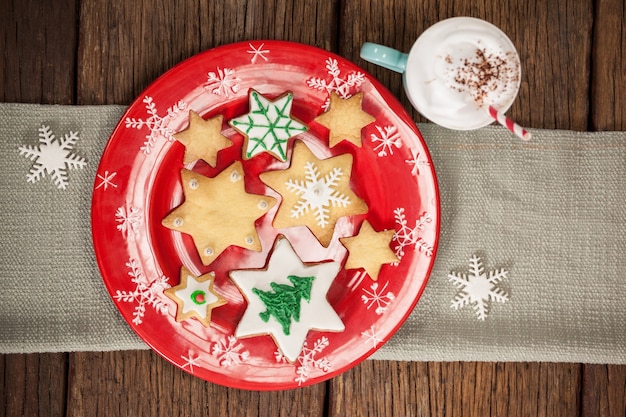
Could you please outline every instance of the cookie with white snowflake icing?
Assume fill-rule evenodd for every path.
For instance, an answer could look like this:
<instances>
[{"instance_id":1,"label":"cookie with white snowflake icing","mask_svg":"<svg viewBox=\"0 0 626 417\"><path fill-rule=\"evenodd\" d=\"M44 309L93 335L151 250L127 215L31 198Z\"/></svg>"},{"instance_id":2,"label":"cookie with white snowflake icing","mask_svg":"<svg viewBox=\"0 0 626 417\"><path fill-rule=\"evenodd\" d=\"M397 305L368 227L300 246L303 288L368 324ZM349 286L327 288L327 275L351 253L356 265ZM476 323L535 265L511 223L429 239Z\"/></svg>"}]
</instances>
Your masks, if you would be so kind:
<instances>
[{"instance_id":1,"label":"cookie with white snowflake icing","mask_svg":"<svg viewBox=\"0 0 626 417\"><path fill-rule=\"evenodd\" d=\"M340 217L367 213L368 207L366 203L353 192L350 185L351 179L353 159L352 155L347 153L321 160L316 157L302 141L296 141L293 150L290 168L283 170L260 173L260 178L263 182L281 195L282 199L273 222L274 227L281 228L305 225L310 229L324 247L328 247L333 236L335 225Z\"/></svg>"},{"instance_id":2,"label":"cookie with white snowflake icing","mask_svg":"<svg viewBox=\"0 0 626 417\"><path fill-rule=\"evenodd\" d=\"M290 362L295 362L302 350L309 330L340 332L346 329L344 324L327 299L326 295L340 268L340 262L325 262L306 264L302 262L287 239L279 235L274 245L272 252L264 269L235 270L230 272L230 277L243 294L247 302L247 307L235 330L235 337L239 338L263 335L271 335L283 356Z\"/></svg>"},{"instance_id":3,"label":"cookie with white snowflake icing","mask_svg":"<svg viewBox=\"0 0 626 417\"><path fill-rule=\"evenodd\" d=\"M203 264L208 265L216 259L227 247L234 245L256 251L262 249L256 228L255 221L269 211L277 201L270 196L251 194L246 191L242 163L238 160L213 178L206 177L198 173L185 169L181 171L182 186L186 200L163 219L162 224L167 228L191 235Z\"/></svg>"},{"instance_id":4,"label":"cookie with white snowflake icing","mask_svg":"<svg viewBox=\"0 0 626 417\"><path fill-rule=\"evenodd\" d=\"M273 100L267 98L255 90L249 90L249 104L250 108L248 113L229 121L229 125L244 136L245 140L243 148L243 159L249 159L265 151L282 161L287 161L287 149L289 139L307 130L307 126L301 123L290 115L293 102L293 93L287 93Z\"/></svg>"},{"instance_id":5,"label":"cookie with white snowflake icing","mask_svg":"<svg viewBox=\"0 0 626 417\"><path fill-rule=\"evenodd\" d=\"M211 315L213 309L222 305L226 304L226 300L214 290L214 273L208 273L196 278L187 268L182 266L180 276L180 284L169 288L164 291L166 296L176 302L177 306L176 320L180 322L191 318L195 318L206 327L210 327Z\"/></svg>"}]
</instances>

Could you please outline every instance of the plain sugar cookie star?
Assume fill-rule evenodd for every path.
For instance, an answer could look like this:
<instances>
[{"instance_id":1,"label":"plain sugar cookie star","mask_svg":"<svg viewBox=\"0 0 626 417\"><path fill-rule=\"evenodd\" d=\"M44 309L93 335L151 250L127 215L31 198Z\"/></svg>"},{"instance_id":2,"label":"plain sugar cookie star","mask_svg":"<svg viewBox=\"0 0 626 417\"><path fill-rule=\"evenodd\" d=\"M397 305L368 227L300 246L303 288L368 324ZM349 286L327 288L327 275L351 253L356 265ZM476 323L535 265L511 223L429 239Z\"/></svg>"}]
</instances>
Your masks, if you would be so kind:
<instances>
[{"instance_id":1,"label":"plain sugar cookie star","mask_svg":"<svg viewBox=\"0 0 626 417\"><path fill-rule=\"evenodd\" d=\"M231 146L232 141L221 133L223 120L223 116L219 115L205 121L199 114L192 110L189 113L189 122L188 127L180 132L173 135L174 138L185 146L184 160L184 164L188 164L201 159L214 168L217 162L217 153L221 150Z\"/></svg>"},{"instance_id":2,"label":"plain sugar cookie star","mask_svg":"<svg viewBox=\"0 0 626 417\"><path fill-rule=\"evenodd\" d=\"M265 172L259 175L262 181L281 195L282 199L273 222L274 227L282 228L305 225L310 229L324 247L328 247L332 238L335 226L339 218L343 216L365 214L368 210L367 204L354 193L350 186L353 159L352 155L347 153L321 160L316 157L302 141L295 141L290 167L285 170Z\"/></svg>"},{"instance_id":3,"label":"plain sugar cookie star","mask_svg":"<svg viewBox=\"0 0 626 417\"><path fill-rule=\"evenodd\" d=\"M163 219L162 224L167 228L191 235L203 264L208 265L213 261L229 246L234 245L256 251L261 251L261 244L256 230L255 221L269 211L276 203L276 199L268 196L246 193L242 163L237 161L213 178L209 178L184 168L181 172L182 183L185 201Z\"/></svg>"},{"instance_id":4,"label":"plain sugar cookie star","mask_svg":"<svg viewBox=\"0 0 626 417\"><path fill-rule=\"evenodd\" d=\"M177 306L176 321L180 322L193 317L199 321L206 327L210 327L211 315L213 309L226 304L226 300L214 291L214 273L208 273L198 277L194 276L187 268L182 266L180 276L180 284L176 286L168 288L164 292L166 296L176 302Z\"/></svg>"},{"instance_id":5,"label":"plain sugar cookie star","mask_svg":"<svg viewBox=\"0 0 626 417\"><path fill-rule=\"evenodd\" d=\"M391 249L390 244L395 233L395 230L385 230L380 232L376 232L367 220L364 220L357 236L340 238L340 242L345 246L349 253L345 268L350 269L364 268L372 280L376 281L383 264L387 264L400 261L399 259Z\"/></svg>"},{"instance_id":6,"label":"plain sugar cookie star","mask_svg":"<svg viewBox=\"0 0 626 417\"><path fill-rule=\"evenodd\" d=\"M283 356L292 363L296 361L303 348L309 330L340 332L345 329L343 322L327 299L327 293L340 268L340 262L324 262L304 265L286 238L279 236L275 243L265 269L232 270L230 276L247 300L247 307L235 330L235 338L265 335L271 335Z\"/></svg>"},{"instance_id":7,"label":"plain sugar cookie star","mask_svg":"<svg viewBox=\"0 0 626 417\"><path fill-rule=\"evenodd\" d=\"M250 109L248 113L235 119L230 120L229 124L245 137L245 142L243 148L243 159L249 159L263 152L267 152L282 161L287 161L287 148L289 139L307 130L307 126L301 123L291 116L291 110L293 102L293 93L287 93L271 101L255 90L250 90L249 97L249 103Z\"/></svg>"},{"instance_id":8,"label":"plain sugar cookie star","mask_svg":"<svg viewBox=\"0 0 626 417\"><path fill-rule=\"evenodd\" d=\"M329 109L313 120L329 129L329 147L332 148L344 139L352 143L358 147L362 146L361 132L362 128L376 120L373 116L362 110L363 93L358 93L347 99L343 99L335 92L331 91Z\"/></svg>"}]
</instances>

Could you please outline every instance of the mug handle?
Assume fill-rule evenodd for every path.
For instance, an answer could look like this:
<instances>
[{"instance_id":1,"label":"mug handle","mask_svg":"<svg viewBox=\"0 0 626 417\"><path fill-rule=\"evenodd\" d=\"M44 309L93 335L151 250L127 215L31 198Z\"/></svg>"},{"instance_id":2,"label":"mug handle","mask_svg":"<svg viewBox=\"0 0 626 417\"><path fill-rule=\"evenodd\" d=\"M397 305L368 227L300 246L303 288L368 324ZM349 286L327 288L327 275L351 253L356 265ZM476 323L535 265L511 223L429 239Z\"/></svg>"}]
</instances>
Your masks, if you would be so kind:
<instances>
[{"instance_id":1,"label":"mug handle","mask_svg":"<svg viewBox=\"0 0 626 417\"><path fill-rule=\"evenodd\" d=\"M391 70L401 73L405 72L408 59L408 55L392 48L378 44L366 42L363 45L360 52L360 56L365 60Z\"/></svg>"}]
</instances>

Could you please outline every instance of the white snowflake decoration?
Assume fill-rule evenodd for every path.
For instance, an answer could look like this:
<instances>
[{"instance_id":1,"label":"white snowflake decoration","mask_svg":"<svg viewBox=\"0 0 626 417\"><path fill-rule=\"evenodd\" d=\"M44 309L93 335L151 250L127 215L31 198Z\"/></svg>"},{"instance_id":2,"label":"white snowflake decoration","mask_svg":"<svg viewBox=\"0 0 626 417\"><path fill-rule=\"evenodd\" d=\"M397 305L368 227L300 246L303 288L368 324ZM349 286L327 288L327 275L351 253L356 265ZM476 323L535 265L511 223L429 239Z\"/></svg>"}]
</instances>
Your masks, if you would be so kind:
<instances>
[{"instance_id":1,"label":"white snowflake decoration","mask_svg":"<svg viewBox=\"0 0 626 417\"><path fill-rule=\"evenodd\" d=\"M329 93L333 91L337 93L341 98L346 99L351 97L354 93L355 88L361 85L366 79L364 74L360 72L352 73L343 78L337 60L329 57L326 61L326 70L331 79L327 80L320 78L312 77L307 81L307 85L311 88ZM324 109L328 109L329 103L329 98L324 105Z\"/></svg>"},{"instance_id":2,"label":"white snowflake decoration","mask_svg":"<svg viewBox=\"0 0 626 417\"><path fill-rule=\"evenodd\" d=\"M411 173L414 177L420 174L420 167L430 166L430 164L427 160L423 159L422 153L414 149L411 148L412 158L404 161L412 167Z\"/></svg>"},{"instance_id":3,"label":"white snowflake decoration","mask_svg":"<svg viewBox=\"0 0 626 417\"><path fill-rule=\"evenodd\" d=\"M301 353L297 359L296 372L296 376L294 380L299 386L308 380L311 372L316 369L327 372L331 369L332 365L328 359L324 358L315 359L316 355L322 352L325 348L329 346L329 341L324 335L320 339L316 340L312 348L307 348L307 344L305 343ZM278 351L275 351L275 357L277 362L285 362L286 360L282 354Z\"/></svg>"},{"instance_id":4,"label":"white snowflake decoration","mask_svg":"<svg viewBox=\"0 0 626 417\"><path fill-rule=\"evenodd\" d=\"M384 127L375 126L378 131L378 135L373 133L370 137L375 146L373 150L378 152L378 156L383 157L389 155L393 155L393 151L394 147L399 149L402 145L401 137L396 127L392 125Z\"/></svg>"},{"instance_id":5,"label":"white snowflake decoration","mask_svg":"<svg viewBox=\"0 0 626 417\"><path fill-rule=\"evenodd\" d=\"M205 89L215 95L228 97L232 94L236 94L239 90L240 79L236 77L235 70L227 68L222 69L218 67L216 72L208 72L207 81L205 84Z\"/></svg>"},{"instance_id":6,"label":"white snowflake decoration","mask_svg":"<svg viewBox=\"0 0 626 417\"><path fill-rule=\"evenodd\" d=\"M400 227L394 235L392 240L396 242L397 244L395 251L396 256L401 259L405 253L405 248L412 246L416 249L428 256L432 256L434 250L432 244L426 242L420 234L428 224L432 222L432 217L426 212L422 214L415 224L413 228L409 227L404 208L396 208L394 212L395 221Z\"/></svg>"},{"instance_id":7,"label":"white snowflake decoration","mask_svg":"<svg viewBox=\"0 0 626 417\"><path fill-rule=\"evenodd\" d=\"M268 61L268 58L264 55L270 53L270 50L264 49L263 50L264 44L265 43L261 43L258 47L256 47L250 43L249 44L250 50L246 51L248 53L253 55L251 59L251 63L255 64L257 60L260 56L264 61Z\"/></svg>"},{"instance_id":8,"label":"white snowflake decoration","mask_svg":"<svg viewBox=\"0 0 626 417\"><path fill-rule=\"evenodd\" d=\"M167 126L171 120L177 116L180 112L186 108L186 102L180 101L175 105L167 109L167 114L164 116L159 116L157 109L152 97L146 96L143 100L146 109L149 116L146 120L127 117L125 121L126 128L143 129L145 126L149 132L146 136L146 140L140 149L144 154L149 154L155 145L159 137L163 137L170 141L174 140L173 135L175 132Z\"/></svg>"},{"instance_id":9,"label":"white snowflake decoration","mask_svg":"<svg viewBox=\"0 0 626 417\"><path fill-rule=\"evenodd\" d=\"M153 280L148 280L135 259L131 259L125 264L130 270L128 273L136 287L133 291L125 291L117 290L114 299L120 302L136 303L137 304L133 313L133 318L132 322L137 325L142 324L146 309L146 305L151 306L157 312L165 316L168 311L168 304L163 299L163 291L171 286L168 283L168 278L163 275Z\"/></svg>"},{"instance_id":10,"label":"white snowflake decoration","mask_svg":"<svg viewBox=\"0 0 626 417\"><path fill-rule=\"evenodd\" d=\"M395 299L395 295L390 291L385 294L385 292L388 286L388 282L379 290L379 285L377 281L371 285L369 290L364 288L363 289L364 294L360 296L363 302L367 307L368 311L371 307L376 306L375 310L376 314L380 315L384 313L387 309L388 305Z\"/></svg>"},{"instance_id":11,"label":"white snowflake decoration","mask_svg":"<svg viewBox=\"0 0 626 417\"><path fill-rule=\"evenodd\" d=\"M301 197L291 212L291 217L298 218L312 209L315 213L317 225L322 228L328 225L330 217L328 206L339 207L345 207L350 204L350 200L348 196L338 192L334 188L338 186L338 181L344 174L341 168L336 167L323 178L320 178L320 173L314 162L307 162L305 166L306 181L289 180L286 184L288 190L293 192Z\"/></svg>"},{"instance_id":12,"label":"white snowflake decoration","mask_svg":"<svg viewBox=\"0 0 626 417\"><path fill-rule=\"evenodd\" d=\"M460 290L454 298L452 302L451 307L457 310L467 305L472 304L475 312L479 320L484 320L488 314L489 310L489 301L505 303L509 298L508 294L498 286L501 280L507 276L508 271L501 269L497 269L486 274L481 259L474 255L470 259L469 267L470 275L452 272L448 275L449 281Z\"/></svg>"},{"instance_id":13,"label":"white snowflake decoration","mask_svg":"<svg viewBox=\"0 0 626 417\"><path fill-rule=\"evenodd\" d=\"M243 344L239 343L236 337L232 335L229 335L226 341L221 341L212 345L212 355L216 357L221 367L227 368L232 366L241 364L246 362L250 355L248 351L244 350L242 352Z\"/></svg>"},{"instance_id":14,"label":"white snowflake decoration","mask_svg":"<svg viewBox=\"0 0 626 417\"><path fill-rule=\"evenodd\" d=\"M369 330L361 332L361 336L365 338L365 343L370 343L372 348L376 348L382 341L382 337L379 333L381 332L376 330L375 331L375 326L371 325Z\"/></svg>"},{"instance_id":15,"label":"white snowflake decoration","mask_svg":"<svg viewBox=\"0 0 626 417\"><path fill-rule=\"evenodd\" d=\"M188 367L191 373L193 373L193 367L195 366L199 366L200 356L196 356L194 357L192 352L190 351L189 350L187 356L181 354L181 358L185 361L182 365L182 369Z\"/></svg>"},{"instance_id":16,"label":"white snowflake decoration","mask_svg":"<svg viewBox=\"0 0 626 417\"><path fill-rule=\"evenodd\" d=\"M67 169L81 169L85 167L87 163L84 158L72 153L73 148L79 138L77 132L72 132L65 134L63 138L57 140L50 127L43 125L39 129L39 145L35 147L30 145L19 146L19 153L34 162L27 177L27 182L32 183L38 181L48 175L50 175L55 185L60 189L66 189L68 184Z\"/></svg>"},{"instance_id":17,"label":"white snowflake decoration","mask_svg":"<svg viewBox=\"0 0 626 417\"><path fill-rule=\"evenodd\" d=\"M117 184L114 183L113 180L117 174L117 172L108 173L110 172L106 169L104 173L105 174L97 174L97 177L100 182L98 184L95 189L99 189L102 188L106 191L108 187L117 188Z\"/></svg>"},{"instance_id":18,"label":"white snowflake decoration","mask_svg":"<svg viewBox=\"0 0 626 417\"><path fill-rule=\"evenodd\" d=\"M142 220L142 214L141 209L135 207L131 207L127 209L122 206L117 209L115 213L116 221L119 224L115 227L123 234L124 237L128 237L129 232L137 233L141 224Z\"/></svg>"}]
</instances>

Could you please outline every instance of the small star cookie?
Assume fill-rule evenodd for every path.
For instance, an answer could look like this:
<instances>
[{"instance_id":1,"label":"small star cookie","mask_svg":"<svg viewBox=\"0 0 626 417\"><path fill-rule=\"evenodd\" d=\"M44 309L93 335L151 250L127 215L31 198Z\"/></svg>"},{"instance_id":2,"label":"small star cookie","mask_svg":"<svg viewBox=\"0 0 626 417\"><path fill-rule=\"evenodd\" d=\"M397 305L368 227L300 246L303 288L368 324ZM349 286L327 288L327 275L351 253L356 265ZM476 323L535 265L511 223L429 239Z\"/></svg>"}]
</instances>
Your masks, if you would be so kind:
<instances>
[{"instance_id":1,"label":"small star cookie","mask_svg":"<svg viewBox=\"0 0 626 417\"><path fill-rule=\"evenodd\" d=\"M210 327L211 315L213 309L222 305L226 304L226 300L214 291L214 274L210 272L199 277L194 276L187 268L183 266L180 273L180 284L169 288L164 291L165 295L177 303L177 308L176 321L180 322L193 317L200 321L206 327Z\"/></svg>"},{"instance_id":2,"label":"small star cookie","mask_svg":"<svg viewBox=\"0 0 626 417\"><path fill-rule=\"evenodd\" d=\"M187 128L172 136L185 146L184 160L184 164L189 164L199 159L203 160L213 167L216 166L218 152L232 145L231 140L224 136L221 132L223 116L219 115L205 121L199 114L192 110L189 113L189 124Z\"/></svg>"},{"instance_id":3,"label":"small star cookie","mask_svg":"<svg viewBox=\"0 0 626 417\"><path fill-rule=\"evenodd\" d=\"M346 329L343 322L327 299L328 290L340 270L340 262L303 263L287 239L279 235L275 243L265 269L234 270L230 272L230 277L240 290L247 302L247 307L235 330L235 338L248 337L269 334L274 340L283 356L290 362L295 362L302 350L307 336L310 330L340 332Z\"/></svg>"},{"instance_id":4,"label":"small star cookie","mask_svg":"<svg viewBox=\"0 0 626 417\"><path fill-rule=\"evenodd\" d=\"M340 238L340 242L348 249L349 255L345 265L346 269L364 268L372 280L376 281L378 277L382 265L399 261L399 259L390 248L390 243L393 238L395 230L385 230L380 232L376 232L367 220L364 220L357 236Z\"/></svg>"},{"instance_id":5,"label":"small star cookie","mask_svg":"<svg viewBox=\"0 0 626 417\"><path fill-rule=\"evenodd\" d=\"M247 193L245 189L243 168L241 162L237 161L213 178L209 178L184 168L181 173L185 202L174 210L163 219L162 224L167 228L191 235L203 264L208 265L216 259L228 246L235 245L255 251L261 251L261 245L254 222L266 213L277 203L272 197Z\"/></svg>"},{"instance_id":6,"label":"small star cookie","mask_svg":"<svg viewBox=\"0 0 626 417\"><path fill-rule=\"evenodd\" d=\"M321 160L316 157L302 141L295 141L290 167L286 170L276 171L268 171L260 174L260 180L273 189L281 195L282 199L273 222L274 227L282 228L305 225L310 229L324 247L328 247L332 238L337 220L344 216L363 214L368 211L367 204L352 191L350 184L353 159L351 154L344 154Z\"/></svg>"},{"instance_id":7,"label":"small star cookie","mask_svg":"<svg viewBox=\"0 0 626 417\"><path fill-rule=\"evenodd\" d=\"M313 120L329 129L329 147L332 148L344 139L349 141L358 147L362 146L361 132L362 128L376 120L374 117L362 110L363 93L358 93L347 99L343 99L334 92L330 92L330 109Z\"/></svg>"},{"instance_id":8,"label":"small star cookie","mask_svg":"<svg viewBox=\"0 0 626 417\"><path fill-rule=\"evenodd\" d=\"M263 152L267 152L281 161L287 161L287 148L289 139L307 130L307 126L299 122L291 116L291 109L293 102L293 93L287 93L272 101L254 90L250 90L249 97L250 112L237 118L230 120L229 124L245 137L245 142L243 148L243 159L249 159Z\"/></svg>"}]
</instances>

